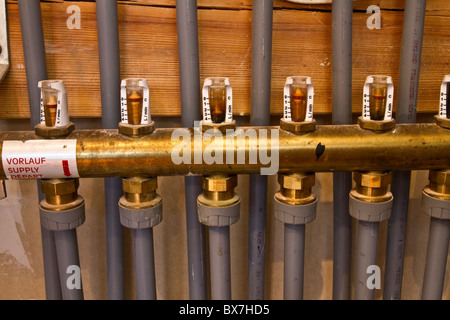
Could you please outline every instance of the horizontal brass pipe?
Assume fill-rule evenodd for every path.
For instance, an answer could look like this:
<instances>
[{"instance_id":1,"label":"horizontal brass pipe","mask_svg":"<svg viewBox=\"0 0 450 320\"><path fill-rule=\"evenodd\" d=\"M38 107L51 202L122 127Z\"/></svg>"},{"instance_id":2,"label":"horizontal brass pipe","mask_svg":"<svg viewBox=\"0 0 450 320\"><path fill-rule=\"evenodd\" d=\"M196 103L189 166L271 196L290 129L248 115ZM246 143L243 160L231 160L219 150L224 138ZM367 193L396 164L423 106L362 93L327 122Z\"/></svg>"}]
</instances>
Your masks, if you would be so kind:
<instances>
[{"instance_id":1,"label":"horizontal brass pipe","mask_svg":"<svg viewBox=\"0 0 450 320\"><path fill-rule=\"evenodd\" d=\"M357 125L320 125L312 132L297 135L274 127L241 127L243 133L248 135L245 146L227 144L225 137L216 152L223 155L221 163L211 163L205 160L204 154L211 146L211 135L207 140L198 129L194 135L194 129L156 129L153 133L140 137L130 137L120 134L115 129L87 130L74 130L66 139L76 139L76 160L79 177L127 177L140 175L149 176L228 174L244 174L261 173L259 169L277 165L278 172L305 172L410 170L450 168L450 131L433 124L397 124L394 130L385 132L378 132L362 129ZM42 139L32 131L0 132L0 146L6 140L25 140ZM172 151L180 146L182 138L191 154L190 160L177 164L172 159ZM260 155L270 150L275 156L277 147L279 156L264 160ZM238 163L238 153L245 149L245 162ZM185 134L184 138L172 137L175 132ZM6 178L2 165L0 172L0 178ZM261 137L267 132L267 143ZM227 157L233 158L234 163L227 162ZM248 159L251 154L256 155L255 159Z\"/></svg>"}]
</instances>

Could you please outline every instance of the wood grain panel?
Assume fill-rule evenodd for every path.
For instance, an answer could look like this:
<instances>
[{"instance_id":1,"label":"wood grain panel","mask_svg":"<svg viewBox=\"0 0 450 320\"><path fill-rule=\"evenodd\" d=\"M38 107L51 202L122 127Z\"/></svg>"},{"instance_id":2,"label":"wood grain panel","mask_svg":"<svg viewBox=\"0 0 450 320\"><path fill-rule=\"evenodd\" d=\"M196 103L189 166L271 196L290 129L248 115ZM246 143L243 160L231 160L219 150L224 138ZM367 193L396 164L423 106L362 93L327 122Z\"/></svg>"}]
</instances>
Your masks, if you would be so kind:
<instances>
[{"instance_id":1,"label":"wood grain panel","mask_svg":"<svg viewBox=\"0 0 450 320\"><path fill-rule=\"evenodd\" d=\"M122 78L131 77L145 77L150 84L152 115L169 116L180 116L180 107L175 0L138 0L134 1L118 1L121 65ZM95 5L93 1L50 1L41 3L48 71L50 79L64 79L67 89L71 117L101 117L101 106ZM286 76L292 75L311 75L315 88L315 113L331 113L331 16L330 7L319 10L285 1L275 0L273 39L271 114L282 114L282 90ZM212 1L199 0L199 41L201 82L205 77L220 75L229 77L233 88L234 110L236 115L246 115L250 112L251 58L251 0L240 0ZM403 1L391 0L377 1L382 8L382 30L369 30L365 24L369 16L363 9L372 1L360 0L355 2L353 22L353 112L360 112L362 87L366 76L370 74L386 74L391 75L397 88L403 14ZM418 107L418 112L436 112L440 84L445 74L449 73L450 39L449 1L428 1L424 37ZM1 105L0 118L29 118L25 66L22 46L17 1L8 1L9 42L11 59L9 73L0 86ZM66 13L66 8L74 3L81 8L81 30L69 30L66 26L66 21L70 14Z\"/></svg>"}]
</instances>

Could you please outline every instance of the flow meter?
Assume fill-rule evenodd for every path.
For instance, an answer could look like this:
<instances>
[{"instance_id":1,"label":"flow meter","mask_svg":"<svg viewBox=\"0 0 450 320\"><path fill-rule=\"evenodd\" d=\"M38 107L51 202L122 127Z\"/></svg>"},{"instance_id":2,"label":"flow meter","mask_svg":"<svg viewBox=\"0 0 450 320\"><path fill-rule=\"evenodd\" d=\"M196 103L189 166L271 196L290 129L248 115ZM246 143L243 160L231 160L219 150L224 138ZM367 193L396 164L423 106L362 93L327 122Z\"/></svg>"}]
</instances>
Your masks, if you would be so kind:
<instances>
[{"instance_id":1,"label":"flow meter","mask_svg":"<svg viewBox=\"0 0 450 320\"><path fill-rule=\"evenodd\" d=\"M295 133L301 133L314 131L316 122L313 118L313 108L314 90L311 78L306 76L288 76L286 80L284 88L284 103L283 117L280 121L280 128Z\"/></svg>"},{"instance_id":2,"label":"flow meter","mask_svg":"<svg viewBox=\"0 0 450 320\"><path fill-rule=\"evenodd\" d=\"M150 97L149 88L146 80L142 78L129 78L127 79L123 79L121 83L121 121L119 124L119 132L126 135L133 136L145 135L154 131L154 123L151 119L150 106Z\"/></svg>"},{"instance_id":3,"label":"flow meter","mask_svg":"<svg viewBox=\"0 0 450 320\"><path fill-rule=\"evenodd\" d=\"M371 75L366 78L363 91L363 106L362 115L358 118L358 122L361 128L377 131L383 131L393 129L395 125L395 121L392 117L393 109L393 98L394 88L391 76L377 75Z\"/></svg>"},{"instance_id":4,"label":"flow meter","mask_svg":"<svg viewBox=\"0 0 450 320\"><path fill-rule=\"evenodd\" d=\"M203 118L201 123L202 125L202 131L208 130L214 132L226 133L226 129L235 129L235 122L233 119L232 88L228 77L210 77L205 79L202 91L202 110Z\"/></svg>"}]
</instances>

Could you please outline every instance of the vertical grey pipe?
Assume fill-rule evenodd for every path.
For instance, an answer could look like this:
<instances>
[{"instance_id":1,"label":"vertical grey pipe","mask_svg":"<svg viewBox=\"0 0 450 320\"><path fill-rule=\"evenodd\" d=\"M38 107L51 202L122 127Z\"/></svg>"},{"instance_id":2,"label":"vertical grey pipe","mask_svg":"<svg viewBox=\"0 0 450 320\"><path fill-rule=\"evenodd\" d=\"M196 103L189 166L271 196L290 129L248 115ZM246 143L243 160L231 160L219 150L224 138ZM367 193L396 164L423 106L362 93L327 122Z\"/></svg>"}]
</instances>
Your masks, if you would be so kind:
<instances>
[{"instance_id":1,"label":"vertical grey pipe","mask_svg":"<svg viewBox=\"0 0 450 320\"><path fill-rule=\"evenodd\" d=\"M156 293L155 270L154 259L153 236L153 228L147 228L145 229L132 229L133 251L135 267L135 275L136 297L137 300L156 300Z\"/></svg>"},{"instance_id":2,"label":"vertical grey pipe","mask_svg":"<svg viewBox=\"0 0 450 320\"><path fill-rule=\"evenodd\" d=\"M81 273L79 272L80 264L78 250L76 229L60 231L55 231L55 241L59 270L59 274L61 281L61 288L64 301L65 300L83 300L84 298L81 277ZM79 287L75 286L79 283Z\"/></svg>"},{"instance_id":3,"label":"vertical grey pipe","mask_svg":"<svg viewBox=\"0 0 450 320\"><path fill-rule=\"evenodd\" d=\"M354 291L355 293L355 300L373 300L375 295L375 289L370 288L367 284L368 278L367 268L372 265L377 265L377 248L378 244L379 222L374 222L358 221L358 230L357 239L358 237L357 250L355 255L356 261L355 267L356 269L356 275Z\"/></svg>"},{"instance_id":4,"label":"vertical grey pipe","mask_svg":"<svg viewBox=\"0 0 450 320\"><path fill-rule=\"evenodd\" d=\"M117 1L105 0L97 0L96 4L99 62L101 89L102 115L102 127L108 129L116 129L120 119L120 60L118 26ZM123 228L119 220L118 202L122 194L122 182L121 178L104 178L105 205L106 243L108 299L115 300L119 300L124 299L125 293L124 268Z\"/></svg>"},{"instance_id":5,"label":"vertical grey pipe","mask_svg":"<svg viewBox=\"0 0 450 320\"><path fill-rule=\"evenodd\" d=\"M400 60L399 81L397 97L397 106L395 118L397 123L412 123L416 122L416 112L423 35L426 6L426 0L410 0L405 2L405 7L403 20L402 41ZM388 226L385 273L383 298L387 300L400 299L401 297L405 241L406 237L406 226L408 207L411 173L407 171L405 172L393 172L393 176L391 188L394 198L391 217L390 217Z\"/></svg>"},{"instance_id":6,"label":"vertical grey pipe","mask_svg":"<svg viewBox=\"0 0 450 320\"><path fill-rule=\"evenodd\" d=\"M181 116L182 126L190 128L194 127L194 122L201 120L201 109L200 86L198 40L197 9L197 0L176 0L176 7L177 31L180 81L181 111ZM185 177L185 194L186 214L189 274L189 297L193 300L203 300L207 298L206 273L206 253L205 230L204 225L199 222L197 211L197 197L202 192L199 177Z\"/></svg>"},{"instance_id":7,"label":"vertical grey pipe","mask_svg":"<svg viewBox=\"0 0 450 320\"><path fill-rule=\"evenodd\" d=\"M299 300L303 299L304 262L305 240L305 224L297 225L285 224L284 231L284 300Z\"/></svg>"},{"instance_id":8,"label":"vertical grey pipe","mask_svg":"<svg viewBox=\"0 0 450 320\"><path fill-rule=\"evenodd\" d=\"M19 14L26 71L31 122L32 128L40 122L40 90L37 85L39 81L47 79L47 71L45 51L40 4L40 0L18 0ZM41 232L42 242L46 297L49 300L58 300L62 299L62 294L60 284L56 254L54 232L41 227ZM40 181L37 181L39 202L45 197L40 190Z\"/></svg>"},{"instance_id":9,"label":"vertical grey pipe","mask_svg":"<svg viewBox=\"0 0 450 320\"><path fill-rule=\"evenodd\" d=\"M266 126L270 124L271 69L272 51L273 0L254 0L252 7L252 42L251 107L250 124L253 126ZM248 298L251 300L264 300L265 249L265 234L267 191L267 176L257 175L253 174L249 176L249 223L248 256Z\"/></svg>"},{"instance_id":10,"label":"vertical grey pipe","mask_svg":"<svg viewBox=\"0 0 450 320\"><path fill-rule=\"evenodd\" d=\"M209 226L209 249L210 253L209 257L210 261L211 295L212 300L231 300L231 281L230 258L230 226L213 227Z\"/></svg>"},{"instance_id":11,"label":"vertical grey pipe","mask_svg":"<svg viewBox=\"0 0 450 320\"><path fill-rule=\"evenodd\" d=\"M428 248L425 269L425 274L422 289L422 300L438 300L442 299L448 252L450 237L450 220L440 219L431 217L429 233Z\"/></svg>"},{"instance_id":12,"label":"vertical grey pipe","mask_svg":"<svg viewBox=\"0 0 450 320\"><path fill-rule=\"evenodd\" d=\"M332 123L336 125L347 124L352 124L352 23L353 1L341 0L336 0L332 2ZM333 295L333 299L342 300L350 298L351 241L351 218L349 214L349 195L352 185L351 172L334 172L333 177Z\"/></svg>"}]
</instances>

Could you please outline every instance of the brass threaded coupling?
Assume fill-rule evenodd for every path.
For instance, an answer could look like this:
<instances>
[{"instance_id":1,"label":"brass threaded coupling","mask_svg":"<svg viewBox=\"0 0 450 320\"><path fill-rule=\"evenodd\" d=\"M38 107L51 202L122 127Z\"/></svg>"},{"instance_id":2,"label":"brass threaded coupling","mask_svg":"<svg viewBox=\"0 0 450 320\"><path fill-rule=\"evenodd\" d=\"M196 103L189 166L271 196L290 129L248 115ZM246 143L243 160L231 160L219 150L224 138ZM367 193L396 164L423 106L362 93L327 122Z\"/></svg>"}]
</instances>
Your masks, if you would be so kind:
<instances>
[{"instance_id":1,"label":"brass threaded coupling","mask_svg":"<svg viewBox=\"0 0 450 320\"><path fill-rule=\"evenodd\" d=\"M316 196L312 192L312 188L315 184L315 173L296 173L278 174L278 181L280 185L280 189L278 193L275 194L275 198L279 201L286 204L295 205L303 205L311 203L316 200Z\"/></svg>"},{"instance_id":2,"label":"brass threaded coupling","mask_svg":"<svg viewBox=\"0 0 450 320\"><path fill-rule=\"evenodd\" d=\"M369 171L367 172L353 172L353 179L356 184L355 188L350 193L357 199L366 202L384 202L389 200L393 197L389 190L392 179L392 172L385 172Z\"/></svg>"},{"instance_id":3,"label":"brass threaded coupling","mask_svg":"<svg viewBox=\"0 0 450 320\"><path fill-rule=\"evenodd\" d=\"M374 131L379 131L381 132L391 130L395 128L395 119L383 120L376 120L364 119L363 116L359 116L361 117L358 117L358 124L360 128Z\"/></svg>"},{"instance_id":4,"label":"brass threaded coupling","mask_svg":"<svg viewBox=\"0 0 450 320\"><path fill-rule=\"evenodd\" d=\"M41 190L45 195L45 199L41 201L41 206L47 210L56 211L61 211L70 209L78 206L84 202L82 197L78 195L77 191L79 184L79 180L75 178L70 178L66 179L41 179Z\"/></svg>"},{"instance_id":5,"label":"brass threaded coupling","mask_svg":"<svg viewBox=\"0 0 450 320\"><path fill-rule=\"evenodd\" d=\"M205 122L203 119L200 124L201 126L201 131L204 132L209 131L206 133L211 133L215 135L220 134L226 134L227 130L235 130L236 128L236 123L234 119L230 122L215 123L211 122Z\"/></svg>"},{"instance_id":6,"label":"brass threaded coupling","mask_svg":"<svg viewBox=\"0 0 450 320\"><path fill-rule=\"evenodd\" d=\"M137 176L135 177L122 178L123 191L123 195L119 201L120 204L127 208L134 209L138 209L151 207L157 205L162 201L160 196L156 193L157 187L157 177L145 177Z\"/></svg>"},{"instance_id":7,"label":"brass threaded coupling","mask_svg":"<svg viewBox=\"0 0 450 320\"><path fill-rule=\"evenodd\" d=\"M131 124L120 122L118 125L118 130L121 134L133 137L137 137L146 135L151 133L155 130L154 121L152 121L148 124L138 124L140 125Z\"/></svg>"},{"instance_id":8,"label":"brass threaded coupling","mask_svg":"<svg viewBox=\"0 0 450 320\"><path fill-rule=\"evenodd\" d=\"M435 115L434 118L435 124L442 128L449 129L450 129L450 119L441 117L439 115ZM450 111L446 111L449 112L450 112Z\"/></svg>"},{"instance_id":9,"label":"brass threaded coupling","mask_svg":"<svg viewBox=\"0 0 450 320\"><path fill-rule=\"evenodd\" d=\"M199 200L202 204L213 207L228 206L239 201L239 197L234 193L234 189L237 185L237 175L211 175L209 176L202 176L201 180L201 184L203 191L199 198Z\"/></svg>"},{"instance_id":10,"label":"brass threaded coupling","mask_svg":"<svg viewBox=\"0 0 450 320\"><path fill-rule=\"evenodd\" d=\"M450 200L450 169L443 170L429 170L429 185L424 188L424 192L431 196L431 197L443 200Z\"/></svg>"},{"instance_id":11,"label":"brass threaded coupling","mask_svg":"<svg viewBox=\"0 0 450 320\"><path fill-rule=\"evenodd\" d=\"M316 122L314 119L311 121L303 121L299 122L293 121L288 121L284 119L280 119L280 129L291 132L297 134L305 133L315 131L316 129Z\"/></svg>"},{"instance_id":12,"label":"brass threaded coupling","mask_svg":"<svg viewBox=\"0 0 450 320\"><path fill-rule=\"evenodd\" d=\"M44 124L37 124L35 127L35 134L42 137L49 138L58 138L66 136L73 132L75 129L75 124L71 122L70 121L67 125L59 127L55 126L47 126Z\"/></svg>"}]
</instances>

